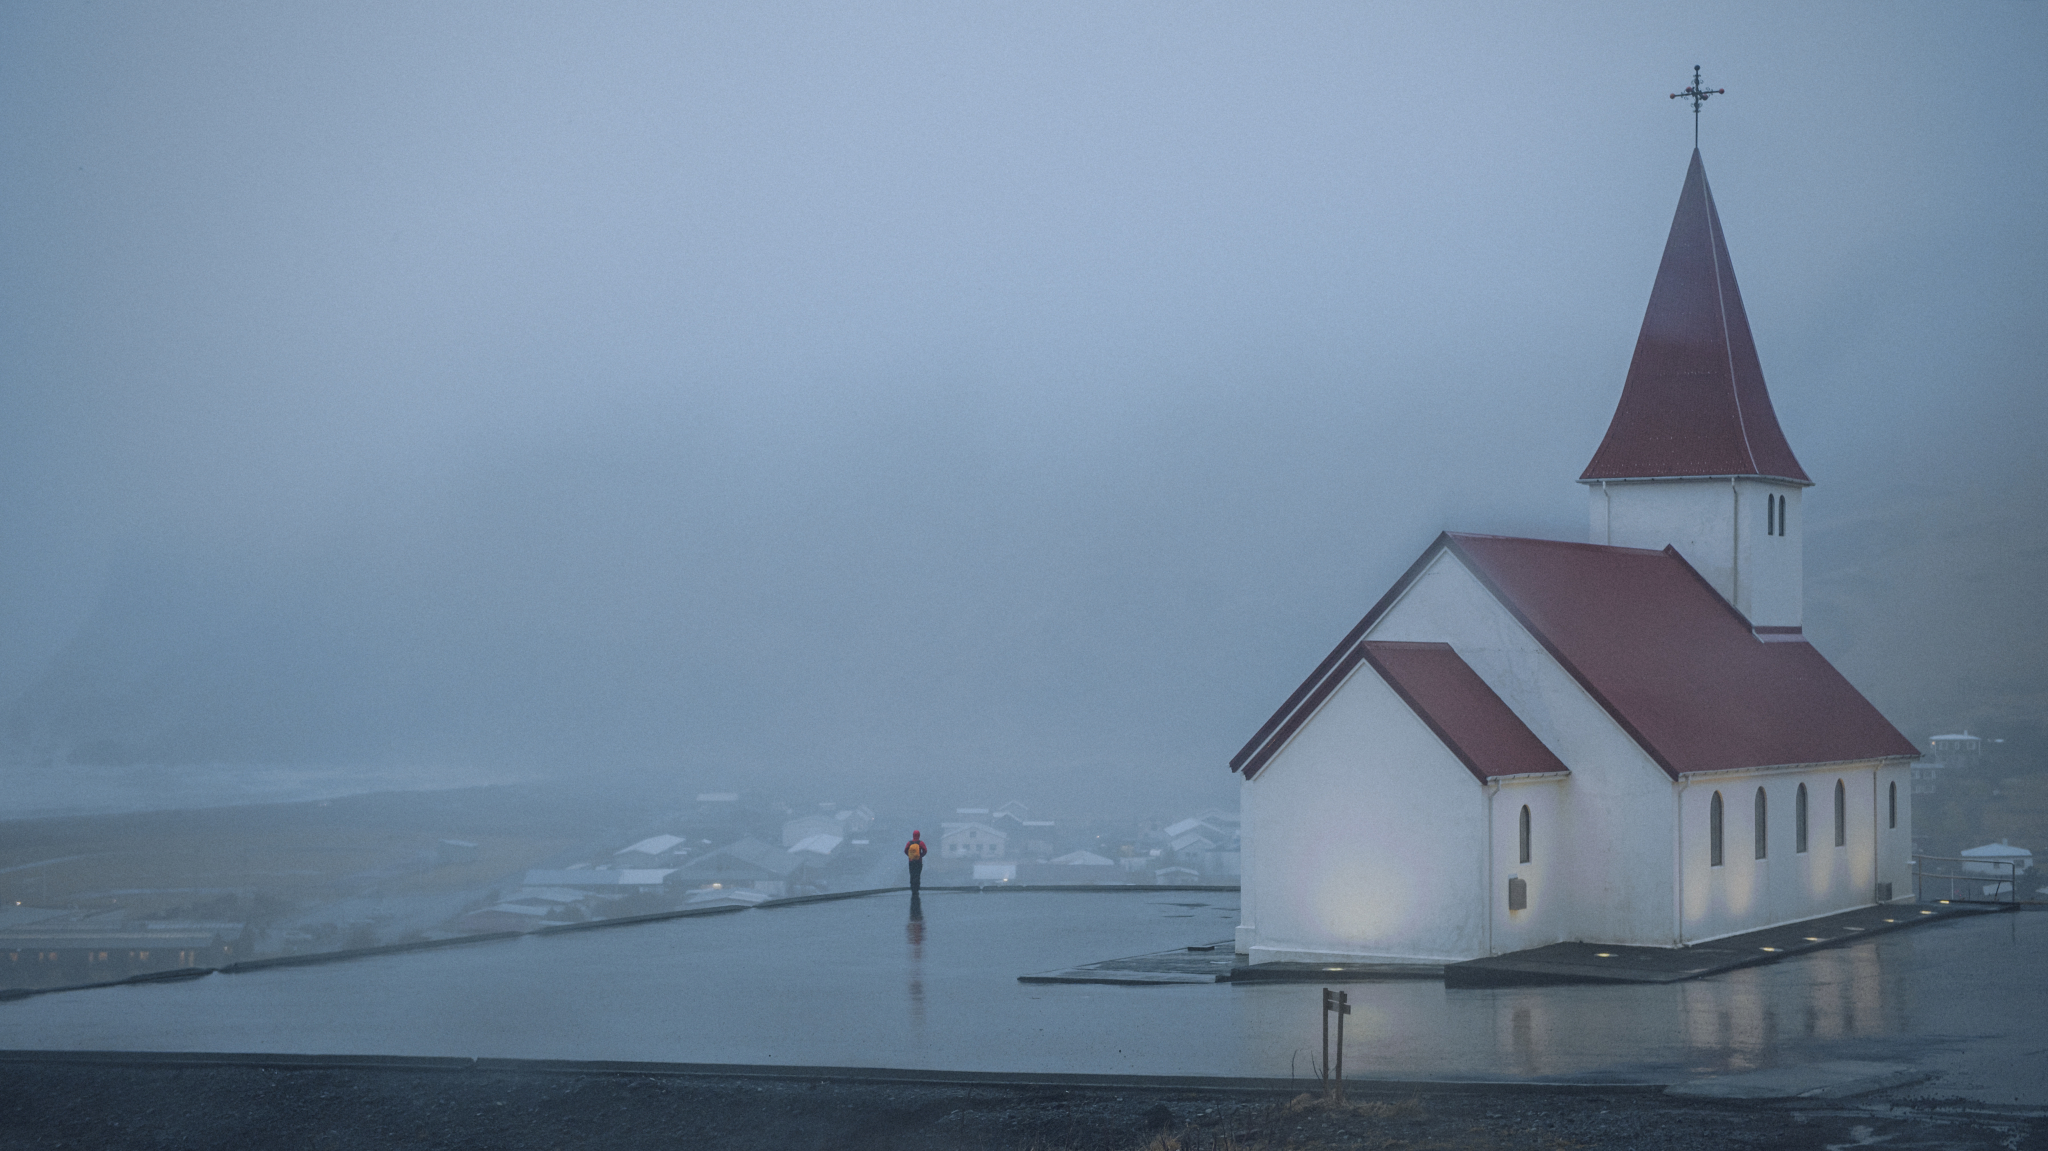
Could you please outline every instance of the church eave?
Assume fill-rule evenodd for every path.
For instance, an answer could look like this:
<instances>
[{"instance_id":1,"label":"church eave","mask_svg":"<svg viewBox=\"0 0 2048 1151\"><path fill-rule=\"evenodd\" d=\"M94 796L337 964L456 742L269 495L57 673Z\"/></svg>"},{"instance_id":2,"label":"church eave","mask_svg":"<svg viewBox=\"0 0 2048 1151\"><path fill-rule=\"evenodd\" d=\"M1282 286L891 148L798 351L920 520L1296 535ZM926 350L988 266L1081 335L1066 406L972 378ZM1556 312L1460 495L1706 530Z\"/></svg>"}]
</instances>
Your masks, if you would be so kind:
<instances>
[{"instance_id":1,"label":"church eave","mask_svg":"<svg viewBox=\"0 0 2048 1151\"><path fill-rule=\"evenodd\" d=\"M1808 478L1758 473L1716 473L1716 474L1590 477L1584 476L1575 481L1589 486L1598 485L1675 482L1705 480L1720 481L1747 480L1780 483L1800 487L1814 486L1815 482Z\"/></svg>"},{"instance_id":2,"label":"church eave","mask_svg":"<svg viewBox=\"0 0 2048 1151\"><path fill-rule=\"evenodd\" d=\"M1682 772L1677 775L1676 780L1692 783L1723 777L1739 777L1787 774L1829 769L1838 769L1875 763L1894 766L1908 764L1924 757L1916 754L1911 756L1901 755L1877 755L1827 761L1702 769Z\"/></svg>"}]
</instances>

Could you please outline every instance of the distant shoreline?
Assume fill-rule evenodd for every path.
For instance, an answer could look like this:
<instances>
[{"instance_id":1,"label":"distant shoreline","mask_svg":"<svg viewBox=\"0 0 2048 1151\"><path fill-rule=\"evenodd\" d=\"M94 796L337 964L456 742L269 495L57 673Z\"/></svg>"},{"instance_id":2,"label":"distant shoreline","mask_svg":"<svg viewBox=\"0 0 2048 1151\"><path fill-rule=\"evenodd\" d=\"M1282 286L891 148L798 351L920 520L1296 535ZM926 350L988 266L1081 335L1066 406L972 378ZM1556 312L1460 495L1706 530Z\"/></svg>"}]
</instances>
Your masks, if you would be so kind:
<instances>
[{"instance_id":1,"label":"distant shoreline","mask_svg":"<svg viewBox=\"0 0 2048 1151\"><path fill-rule=\"evenodd\" d=\"M284 765L245 765L25 766L17 764L0 769L5 798L0 800L0 822L119 815L312 802L391 792L434 792L488 786L538 783L537 776L487 773L467 768L424 767L412 768L319 767Z\"/></svg>"}]
</instances>

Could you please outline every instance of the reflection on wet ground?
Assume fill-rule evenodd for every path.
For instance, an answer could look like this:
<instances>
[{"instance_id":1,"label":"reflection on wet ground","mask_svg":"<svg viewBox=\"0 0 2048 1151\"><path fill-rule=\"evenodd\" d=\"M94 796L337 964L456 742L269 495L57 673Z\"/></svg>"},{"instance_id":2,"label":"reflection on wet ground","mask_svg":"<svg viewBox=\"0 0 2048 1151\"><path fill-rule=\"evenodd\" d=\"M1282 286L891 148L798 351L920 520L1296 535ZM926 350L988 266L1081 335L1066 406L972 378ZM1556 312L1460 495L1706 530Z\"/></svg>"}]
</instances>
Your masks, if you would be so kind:
<instances>
[{"instance_id":1,"label":"reflection on wet ground","mask_svg":"<svg viewBox=\"0 0 2048 1151\"><path fill-rule=\"evenodd\" d=\"M1017 975L1217 939L1235 922L1235 896L1146 893L937 892L915 904L899 894L202 980L51 995L0 1006L0 1047L432 1055L909 1067L965 1070L1269 1076L1306 1073L1318 1028L1315 985L1173 985L1153 987L1018 984ZM1451 990L1427 981L1352 985L1346 1075L1396 1079L1552 1079L1652 1083L1830 1058L1915 1063L1943 1075L1928 1091L2004 1103L2048 1104L2040 1036L2048 1033L2048 995L2040 983L2048 914L1982 916L1871 939L1701 981L1674 984Z\"/></svg>"},{"instance_id":2,"label":"reflection on wet ground","mask_svg":"<svg viewBox=\"0 0 2048 1151\"><path fill-rule=\"evenodd\" d=\"M910 896L906 936L908 943L909 965L908 996L910 1024L921 1036L925 1025L922 945L926 936L921 895L914 890Z\"/></svg>"}]
</instances>

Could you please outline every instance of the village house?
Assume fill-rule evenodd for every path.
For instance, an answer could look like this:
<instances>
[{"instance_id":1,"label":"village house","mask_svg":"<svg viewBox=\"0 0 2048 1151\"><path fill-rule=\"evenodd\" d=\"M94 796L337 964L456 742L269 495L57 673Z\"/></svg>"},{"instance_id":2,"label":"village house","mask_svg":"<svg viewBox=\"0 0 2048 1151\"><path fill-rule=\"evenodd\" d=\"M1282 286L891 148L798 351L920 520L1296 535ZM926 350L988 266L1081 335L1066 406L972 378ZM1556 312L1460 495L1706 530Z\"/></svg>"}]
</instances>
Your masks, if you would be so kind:
<instances>
[{"instance_id":1,"label":"village house","mask_svg":"<svg viewBox=\"0 0 2048 1151\"><path fill-rule=\"evenodd\" d=\"M190 921L132 921L119 912L81 912L16 906L0 917L0 987L40 987L116 980L152 971L222 965L241 957L248 948L243 922Z\"/></svg>"},{"instance_id":2,"label":"village house","mask_svg":"<svg viewBox=\"0 0 2048 1151\"><path fill-rule=\"evenodd\" d=\"M844 837L844 826L840 820L830 815L816 814L799 817L785 822L781 826L781 838L784 848L793 847L799 843L820 836Z\"/></svg>"},{"instance_id":3,"label":"village house","mask_svg":"<svg viewBox=\"0 0 2048 1151\"><path fill-rule=\"evenodd\" d=\"M806 862L804 857L749 836L694 858L677 870L675 880L687 887L745 888L771 896L784 896Z\"/></svg>"},{"instance_id":4,"label":"village house","mask_svg":"<svg viewBox=\"0 0 2048 1151\"><path fill-rule=\"evenodd\" d=\"M637 842L615 853L612 862L615 868L651 868L674 865L680 857L687 854L686 842L682 837L674 835L657 835Z\"/></svg>"},{"instance_id":5,"label":"village house","mask_svg":"<svg viewBox=\"0 0 2048 1151\"><path fill-rule=\"evenodd\" d=\"M986 823L978 822L943 823L938 856L943 859L993 859L1003 857L1009 835Z\"/></svg>"},{"instance_id":6,"label":"village house","mask_svg":"<svg viewBox=\"0 0 2048 1151\"><path fill-rule=\"evenodd\" d=\"M523 886L531 888L554 888L599 891L623 894L644 894L661 892L676 868L573 868L569 869L531 869L525 873Z\"/></svg>"},{"instance_id":7,"label":"village house","mask_svg":"<svg viewBox=\"0 0 2048 1151\"><path fill-rule=\"evenodd\" d=\"M1590 543L1448 533L1439 536L1246 744L1229 766L1243 777L1242 917L1236 945L1252 962L1375 959L1449 962L1572 940L1674 947L1911 895L1910 830L1914 749L1803 635L1802 500L1810 484L1774 416L1703 166L1695 150L1613 422L1580 478L1590 496Z\"/></svg>"}]
</instances>

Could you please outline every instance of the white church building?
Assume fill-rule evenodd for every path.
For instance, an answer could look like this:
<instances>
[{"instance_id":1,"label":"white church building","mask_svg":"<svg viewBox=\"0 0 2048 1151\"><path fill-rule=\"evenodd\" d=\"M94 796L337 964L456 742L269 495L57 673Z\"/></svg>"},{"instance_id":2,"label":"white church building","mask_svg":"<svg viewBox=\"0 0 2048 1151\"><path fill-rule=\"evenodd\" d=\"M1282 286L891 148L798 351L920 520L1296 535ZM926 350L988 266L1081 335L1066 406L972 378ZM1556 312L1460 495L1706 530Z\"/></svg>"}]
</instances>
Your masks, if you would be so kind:
<instances>
[{"instance_id":1,"label":"white church building","mask_svg":"<svg viewBox=\"0 0 2048 1151\"><path fill-rule=\"evenodd\" d=\"M1809 485L1774 416L1702 163L1695 150L1614 419L1581 479L1590 496L1590 543L1444 533L1435 540L1247 743L1230 764L1243 778L1242 916L1236 947L1252 961L1469 960L1568 940L1677 947L1911 895L1911 765L1917 750L1802 636L1802 494Z\"/></svg>"}]
</instances>

